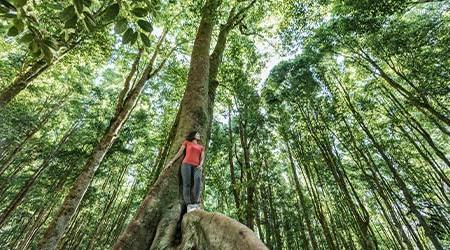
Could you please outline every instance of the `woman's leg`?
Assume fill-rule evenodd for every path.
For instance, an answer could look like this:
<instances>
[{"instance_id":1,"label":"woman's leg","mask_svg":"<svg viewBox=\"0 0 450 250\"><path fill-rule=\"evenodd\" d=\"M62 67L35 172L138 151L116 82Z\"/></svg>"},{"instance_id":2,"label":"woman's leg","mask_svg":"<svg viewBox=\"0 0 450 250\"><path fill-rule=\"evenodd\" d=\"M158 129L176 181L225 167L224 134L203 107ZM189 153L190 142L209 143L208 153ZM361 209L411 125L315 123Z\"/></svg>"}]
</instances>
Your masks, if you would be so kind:
<instances>
[{"instance_id":1,"label":"woman's leg","mask_svg":"<svg viewBox=\"0 0 450 250\"><path fill-rule=\"evenodd\" d=\"M184 162L181 167L182 184L183 188L183 198L186 205L191 204L191 172L192 166L188 164L184 164Z\"/></svg>"},{"instance_id":2,"label":"woman's leg","mask_svg":"<svg viewBox=\"0 0 450 250\"><path fill-rule=\"evenodd\" d=\"M200 194L202 182L202 171L200 168L196 167L194 167L194 198L193 203L194 203L198 204L200 199Z\"/></svg>"}]
</instances>

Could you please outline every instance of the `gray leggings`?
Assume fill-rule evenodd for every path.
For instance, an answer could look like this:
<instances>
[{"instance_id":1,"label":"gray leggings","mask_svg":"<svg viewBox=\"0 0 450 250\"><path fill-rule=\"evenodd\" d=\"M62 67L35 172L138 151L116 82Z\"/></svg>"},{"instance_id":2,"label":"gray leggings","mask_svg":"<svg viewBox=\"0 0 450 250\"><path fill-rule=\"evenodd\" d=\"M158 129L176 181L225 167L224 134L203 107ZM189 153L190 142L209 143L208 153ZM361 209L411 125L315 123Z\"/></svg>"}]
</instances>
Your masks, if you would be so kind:
<instances>
[{"instance_id":1,"label":"gray leggings","mask_svg":"<svg viewBox=\"0 0 450 250\"><path fill-rule=\"evenodd\" d=\"M202 170L199 168L189 164L183 163L181 167L182 184L183 188L183 198L185 202L185 204L188 204L199 203L200 193L202 178ZM191 199L191 178L193 172L194 180L194 186L193 199Z\"/></svg>"}]
</instances>

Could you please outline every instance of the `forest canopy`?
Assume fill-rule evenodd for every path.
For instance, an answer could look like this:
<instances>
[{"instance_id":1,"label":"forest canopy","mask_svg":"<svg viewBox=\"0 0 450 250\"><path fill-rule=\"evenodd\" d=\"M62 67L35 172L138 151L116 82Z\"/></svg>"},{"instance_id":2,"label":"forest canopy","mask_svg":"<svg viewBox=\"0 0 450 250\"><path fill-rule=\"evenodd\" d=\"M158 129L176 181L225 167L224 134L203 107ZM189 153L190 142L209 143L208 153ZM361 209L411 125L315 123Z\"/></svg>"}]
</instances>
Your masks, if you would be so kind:
<instances>
[{"instance_id":1,"label":"forest canopy","mask_svg":"<svg viewBox=\"0 0 450 250\"><path fill-rule=\"evenodd\" d=\"M450 249L450 2L441 0L278 0L141 0L72 0L62 1L0 0L0 249L409 249ZM187 204L183 199L180 169L184 157L171 161L191 131L197 132L205 154L202 170L201 209L186 212Z\"/></svg>"}]
</instances>

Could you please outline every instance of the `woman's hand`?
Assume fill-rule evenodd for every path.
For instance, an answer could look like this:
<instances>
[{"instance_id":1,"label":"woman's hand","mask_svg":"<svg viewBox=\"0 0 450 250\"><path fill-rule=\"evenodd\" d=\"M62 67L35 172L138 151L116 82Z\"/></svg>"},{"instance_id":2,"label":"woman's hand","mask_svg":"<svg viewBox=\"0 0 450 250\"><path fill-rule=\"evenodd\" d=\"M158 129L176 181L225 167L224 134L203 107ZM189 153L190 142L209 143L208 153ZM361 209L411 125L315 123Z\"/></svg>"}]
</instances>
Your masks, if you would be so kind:
<instances>
[{"instance_id":1,"label":"woman's hand","mask_svg":"<svg viewBox=\"0 0 450 250\"><path fill-rule=\"evenodd\" d=\"M164 169L165 169L171 166L172 164L173 166L173 161L169 161L165 166Z\"/></svg>"}]
</instances>

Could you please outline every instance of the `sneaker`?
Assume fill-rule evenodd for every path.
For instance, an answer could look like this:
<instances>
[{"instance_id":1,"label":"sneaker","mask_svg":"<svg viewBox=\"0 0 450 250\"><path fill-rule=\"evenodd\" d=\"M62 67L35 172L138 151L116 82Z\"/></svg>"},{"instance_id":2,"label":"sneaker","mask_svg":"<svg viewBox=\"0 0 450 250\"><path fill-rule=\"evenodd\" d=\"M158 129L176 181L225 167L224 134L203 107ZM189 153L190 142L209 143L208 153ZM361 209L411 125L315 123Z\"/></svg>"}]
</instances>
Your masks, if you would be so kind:
<instances>
[{"instance_id":1,"label":"sneaker","mask_svg":"<svg viewBox=\"0 0 450 250\"><path fill-rule=\"evenodd\" d=\"M198 204L192 204L193 207L192 210L199 210L200 209L200 205Z\"/></svg>"},{"instance_id":2,"label":"sneaker","mask_svg":"<svg viewBox=\"0 0 450 250\"><path fill-rule=\"evenodd\" d=\"M198 204L188 204L187 207L187 212L190 212L195 210L200 209L200 205Z\"/></svg>"}]
</instances>

